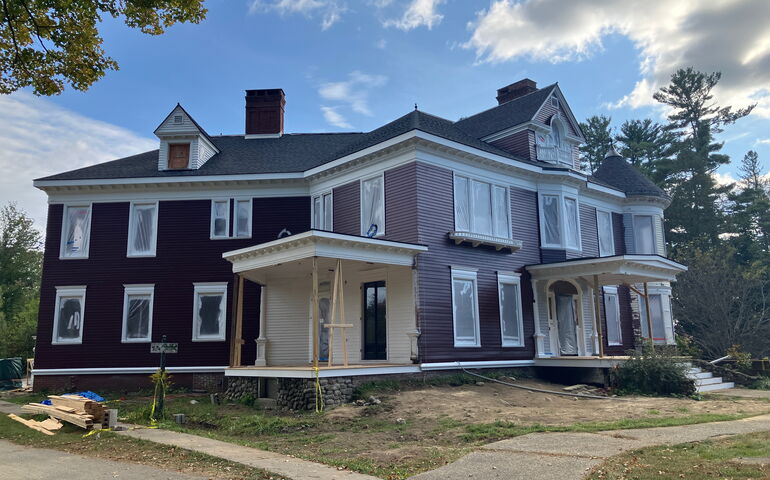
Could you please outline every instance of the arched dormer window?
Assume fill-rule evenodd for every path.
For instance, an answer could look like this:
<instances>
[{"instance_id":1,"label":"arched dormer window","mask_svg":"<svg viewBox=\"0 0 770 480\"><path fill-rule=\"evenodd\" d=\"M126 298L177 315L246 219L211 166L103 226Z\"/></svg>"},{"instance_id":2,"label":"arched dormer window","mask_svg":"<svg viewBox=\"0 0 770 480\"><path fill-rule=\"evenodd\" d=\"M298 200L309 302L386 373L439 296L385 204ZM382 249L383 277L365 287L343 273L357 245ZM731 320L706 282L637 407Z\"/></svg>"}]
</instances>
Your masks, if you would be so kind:
<instances>
[{"instance_id":1,"label":"arched dormer window","mask_svg":"<svg viewBox=\"0 0 770 480\"><path fill-rule=\"evenodd\" d=\"M557 149L562 147L562 141L564 130L564 126L562 122L558 117L554 117L551 122L551 127L552 131L551 133L553 140L553 144Z\"/></svg>"}]
</instances>

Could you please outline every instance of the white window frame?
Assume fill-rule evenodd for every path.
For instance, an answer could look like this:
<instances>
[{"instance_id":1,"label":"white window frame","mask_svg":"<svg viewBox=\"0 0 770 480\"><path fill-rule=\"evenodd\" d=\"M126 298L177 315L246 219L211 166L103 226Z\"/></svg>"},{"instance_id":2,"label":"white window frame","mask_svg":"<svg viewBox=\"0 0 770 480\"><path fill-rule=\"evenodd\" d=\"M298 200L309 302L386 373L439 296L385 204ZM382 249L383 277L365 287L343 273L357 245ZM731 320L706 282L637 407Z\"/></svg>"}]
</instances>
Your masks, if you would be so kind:
<instances>
[{"instance_id":1,"label":"white window frame","mask_svg":"<svg viewBox=\"0 0 770 480\"><path fill-rule=\"evenodd\" d=\"M453 339L455 348L476 348L481 347L479 310L478 303L478 283L476 270L464 267L451 267L451 293L453 325ZM473 341L463 340L458 340L457 333L457 319L455 313L455 307L454 303L455 297L455 279L472 281L474 286L473 310L475 323L475 337Z\"/></svg>"},{"instance_id":2,"label":"white window frame","mask_svg":"<svg viewBox=\"0 0 770 480\"><path fill-rule=\"evenodd\" d=\"M671 291L670 287L650 286L648 289L648 296L659 296L661 303L661 317L663 322L664 336L664 341L655 342L656 345L667 344L675 344L675 339L671 300ZM647 327L645 299L641 295L637 297L640 311L640 320L643 335L643 329Z\"/></svg>"},{"instance_id":3,"label":"white window frame","mask_svg":"<svg viewBox=\"0 0 770 480\"><path fill-rule=\"evenodd\" d=\"M152 336L153 309L154 305L154 284L142 284L140 285L124 285L124 299L122 323L122 343L147 343L151 342ZM130 296L149 296L149 307L148 336L145 338L128 338L127 334L129 301Z\"/></svg>"},{"instance_id":4,"label":"white window frame","mask_svg":"<svg viewBox=\"0 0 770 480\"><path fill-rule=\"evenodd\" d=\"M600 257L610 256L614 256L616 254L615 245L615 240L613 220L613 212L608 210L596 208L596 213L597 237L597 244ZM601 214L605 214L608 215L609 221L610 243L610 251L602 251L601 242L601 238L600 221L599 219Z\"/></svg>"},{"instance_id":5,"label":"white window frame","mask_svg":"<svg viewBox=\"0 0 770 480\"><path fill-rule=\"evenodd\" d=\"M215 198L211 200L210 221L210 240L230 239L230 223L231 205L232 203L230 198ZM225 233L224 235L215 235L215 212L216 210L215 203L225 202L227 205L227 209Z\"/></svg>"},{"instance_id":6,"label":"white window frame","mask_svg":"<svg viewBox=\"0 0 770 480\"><path fill-rule=\"evenodd\" d=\"M623 346L623 339L622 323L620 313L620 302L617 286L605 286L603 288L605 319L605 323L609 326L609 318L607 314L607 302L606 300L608 296L615 296L615 311L617 322L618 334L621 342L611 342L609 336L609 331L605 332L606 334L607 342L609 346Z\"/></svg>"},{"instance_id":7,"label":"white window frame","mask_svg":"<svg viewBox=\"0 0 770 480\"><path fill-rule=\"evenodd\" d=\"M150 201L146 202L142 201L130 202L129 214L127 248L127 257L132 258L155 257L157 249L158 226L159 208L159 201ZM133 214L135 206L142 206L144 205L154 205L155 211L153 221L153 229L151 243L151 248L149 252L133 252L132 247L132 240L135 233L134 214Z\"/></svg>"},{"instance_id":8,"label":"white window frame","mask_svg":"<svg viewBox=\"0 0 770 480\"><path fill-rule=\"evenodd\" d=\"M68 260L89 259L91 227L93 222L93 202L83 202L81 203L67 203L63 204L62 217L59 260ZM66 249L65 247L66 243L67 231L68 209L73 208L83 208L86 207L89 209L89 220L85 234L86 238L84 251L79 255L73 255L67 256L65 253Z\"/></svg>"},{"instance_id":9,"label":"white window frame","mask_svg":"<svg viewBox=\"0 0 770 480\"><path fill-rule=\"evenodd\" d=\"M651 213L632 214L632 223L634 242L634 253L641 255L638 241L640 237L636 227L637 227L636 222L637 217L649 217L651 220L651 235L652 253L643 253L649 255L654 255L658 253L657 237L656 232L656 228L657 216Z\"/></svg>"},{"instance_id":10,"label":"white window frame","mask_svg":"<svg viewBox=\"0 0 770 480\"><path fill-rule=\"evenodd\" d=\"M249 197L236 197L232 199L233 223L234 223L232 231L233 233L232 238L251 238L253 229L253 198ZM238 217L238 202L248 202L249 206L248 213L248 235L239 235L238 232L239 228Z\"/></svg>"},{"instance_id":11,"label":"white window frame","mask_svg":"<svg viewBox=\"0 0 770 480\"><path fill-rule=\"evenodd\" d=\"M498 303L500 320L501 336L501 347L524 347L523 313L521 293L521 279L519 273L511 272L498 272L498 278L497 282L498 288ZM518 342L506 342L506 338L504 334L503 320L502 316L503 310L502 297L500 293L503 284L516 285L517 297L515 301L517 312L517 319L520 336Z\"/></svg>"},{"instance_id":12,"label":"white window frame","mask_svg":"<svg viewBox=\"0 0 770 480\"><path fill-rule=\"evenodd\" d=\"M364 215L364 192L363 183L379 177L381 179L382 189L382 196L381 200L382 204L383 220L383 224L381 229L378 229L378 231L374 238L385 235L386 229L385 192L385 185L384 172L370 176L360 179L359 184L359 194L361 235L366 236L370 226L365 226Z\"/></svg>"},{"instance_id":13,"label":"white window frame","mask_svg":"<svg viewBox=\"0 0 770 480\"><path fill-rule=\"evenodd\" d=\"M488 235L492 237L512 239L512 225L511 210L510 189L505 185L469 175L454 172L453 179L453 188L454 226L456 231L463 231L457 228L457 202L455 185L458 177L465 179L468 183L469 232L481 235ZM491 222L491 233L487 234L483 234L475 228L476 220L476 216L474 215L473 182L483 183L489 185L490 191L491 213L490 224ZM508 228L505 236L500 237L494 233L495 227L496 212L495 208L494 191L495 187L504 189L505 193L505 198L504 209Z\"/></svg>"},{"instance_id":14,"label":"white window frame","mask_svg":"<svg viewBox=\"0 0 770 480\"><path fill-rule=\"evenodd\" d=\"M86 300L86 286L57 286L56 289L54 320L52 331L52 345L65 345L82 344L82 340L84 329L85 310ZM78 338L74 339L60 339L57 334L59 325L60 310L62 297L81 297L81 314L79 334Z\"/></svg>"},{"instance_id":15,"label":"white window frame","mask_svg":"<svg viewBox=\"0 0 770 480\"><path fill-rule=\"evenodd\" d=\"M313 229L329 231L333 231L333 225L334 221L333 216L334 204L333 190L327 190L314 195L311 198L311 228ZM327 195L330 199L330 212L331 225L326 225L325 220L327 212L324 204L324 200ZM316 207L316 199L320 199L320 207L321 209L319 217L323 227L316 225L315 219ZM363 224L363 208L362 210L362 226Z\"/></svg>"},{"instance_id":16,"label":"white window frame","mask_svg":"<svg viewBox=\"0 0 770 480\"><path fill-rule=\"evenodd\" d=\"M541 248L546 249L553 249L566 250L574 252L582 252L582 229L580 215L580 200L578 195L559 191L553 191L546 190L539 192L538 199ZM558 206L559 226L561 244L550 244L546 243L544 209L544 204L543 197L550 196L560 197L557 203ZM568 245L567 234L567 227L566 208L565 204L567 198L575 201L576 209L577 247Z\"/></svg>"},{"instance_id":17,"label":"white window frame","mask_svg":"<svg viewBox=\"0 0 770 480\"><path fill-rule=\"evenodd\" d=\"M194 282L192 326L192 342L216 342L225 341L228 297L228 282ZM207 335L203 336L199 335L199 320L198 316L199 298L200 294L219 294L223 295L222 305L223 307L220 316L219 323L220 331L219 335Z\"/></svg>"}]
</instances>

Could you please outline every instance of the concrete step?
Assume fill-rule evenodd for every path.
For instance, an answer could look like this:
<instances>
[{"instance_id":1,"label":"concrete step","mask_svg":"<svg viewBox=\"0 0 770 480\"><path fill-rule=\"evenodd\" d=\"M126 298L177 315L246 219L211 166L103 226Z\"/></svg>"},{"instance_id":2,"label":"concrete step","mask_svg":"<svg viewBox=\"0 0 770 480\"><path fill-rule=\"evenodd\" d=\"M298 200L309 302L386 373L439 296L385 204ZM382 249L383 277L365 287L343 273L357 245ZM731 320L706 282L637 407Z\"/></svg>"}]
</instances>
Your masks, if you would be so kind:
<instances>
[{"instance_id":1,"label":"concrete step","mask_svg":"<svg viewBox=\"0 0 770 480\"><path fill-rule=\"evenodd\" d=\"M687 376L692 379L702 379L711 378L713 377L713 373L709 372L699 372L697 373L688 373Z\"/></svg>"},{"instance_id":2,"label":"concrete step","mask_svg":"<svg viewBox=\"0 0 770 480\"><path fill-rule=\"evenodd\" d=\"M713 377L709 378L705 378L695 379L695 382L696 386L699 386L717 384L722 383L722 378L720 377Z\"/></svg>"},{"instance_id":3,"label":"concrete step","mask_svg":"<svg viewBox=\"0 0 770 480\"><path fill-rule=\"evenodd\" d=\"M696 367L692 367L687 370L688 375L689 374L697 374L702 372L704 371L700 368Z\"/></svg>"},{"instance_id":4,"label":"concrete step","mask_svg":"<svg viewBox=\"0 0 770 480\"><path fill-rule=\"evenodd\" d=\"M721 390L730 389L735 387L733 382L723 382L723 383L704 385L696 387L696 391L701 393L706 392Z\"/></svg>"}]
</instances>

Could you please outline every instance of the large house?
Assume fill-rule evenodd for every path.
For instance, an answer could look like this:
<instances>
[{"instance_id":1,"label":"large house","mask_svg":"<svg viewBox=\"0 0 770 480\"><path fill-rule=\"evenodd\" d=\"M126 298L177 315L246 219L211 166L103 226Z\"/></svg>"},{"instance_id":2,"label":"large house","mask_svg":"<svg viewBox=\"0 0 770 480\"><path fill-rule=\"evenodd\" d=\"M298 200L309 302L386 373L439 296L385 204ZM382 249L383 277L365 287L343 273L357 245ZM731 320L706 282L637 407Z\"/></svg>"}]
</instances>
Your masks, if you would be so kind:
<instances>
[{"instance_id":1,"label":"large house","mask_svg":"<svg viewBox=\"0 0 770 480\"><path fill-rule=\"evenodd\" d=\"M285 95L281 89L246 90L245 134L211 136L180 104L156 127L159 149L35 180L35 186L48 194L49 207L34 375L36 389L131 385L145 382L160 360L149 345L162 339L178 344L178 353L168 355L167 364L177 383L210 386L224 378L256 381L261 395L291 396L286 390L322 377L327 385L379 374L403 374L442 369L526 366L608 368L647 337L660 344L674 343L669 284L685 267L665 257L663 214L670 198L613 150L591 176L579 169L578 147L585 138L557 83L540 89L529 78L497 90L498 105L454 122L416 110L367 133L283 133ZM264 378L284 379L265 388Z\"/></svg>"}]
</instances>

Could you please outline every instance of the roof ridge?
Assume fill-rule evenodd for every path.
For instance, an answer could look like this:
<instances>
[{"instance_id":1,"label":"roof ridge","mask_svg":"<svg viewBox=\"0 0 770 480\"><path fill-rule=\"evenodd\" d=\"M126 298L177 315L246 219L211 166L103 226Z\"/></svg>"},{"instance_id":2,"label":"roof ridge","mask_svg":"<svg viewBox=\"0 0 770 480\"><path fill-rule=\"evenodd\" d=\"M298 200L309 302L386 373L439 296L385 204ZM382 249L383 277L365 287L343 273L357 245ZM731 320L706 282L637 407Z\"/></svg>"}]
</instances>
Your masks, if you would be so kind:
<instances>
[{"instance_id":1,"label":"roof ridge","mask_svg":"<svg viewBox=\"0 0 770 480\"><path fill-rule=\"evenodd\" d=\"M540 93L548 89L552 89L558 85L558 81L554 83L546 86L536 90L532 92L527 93L502 104L497 105L473 114L467 117L461 118L452 123L459 123L490 111L500 107L520 100L537 93Z\"/></svg>"}]
</instances>

